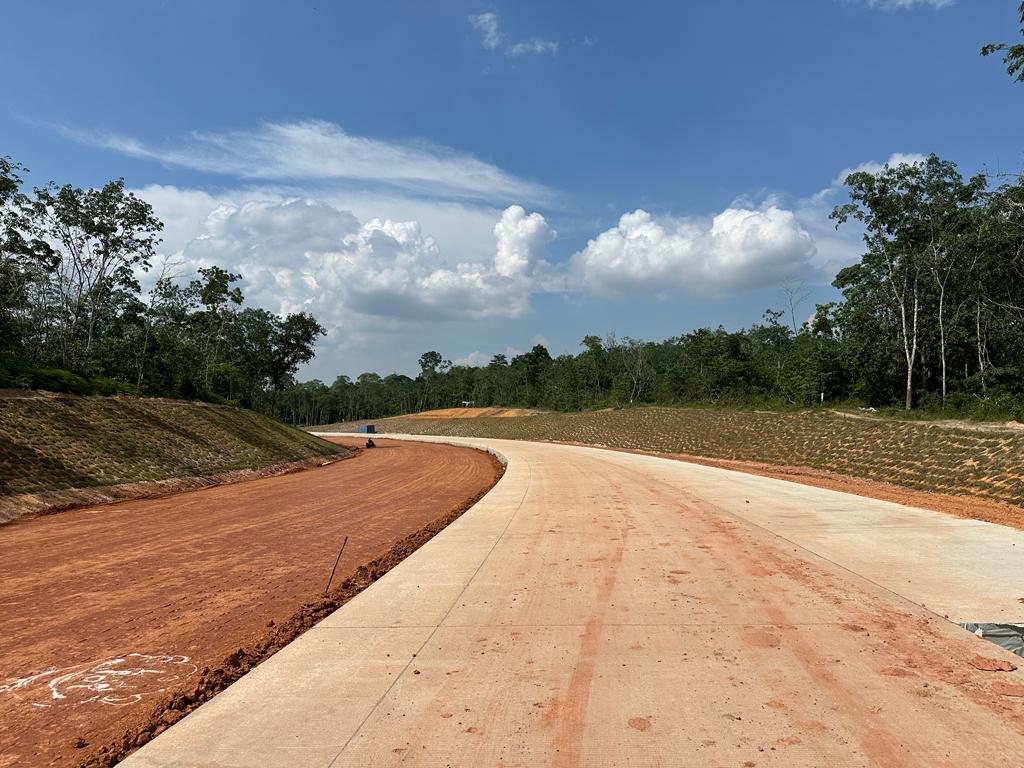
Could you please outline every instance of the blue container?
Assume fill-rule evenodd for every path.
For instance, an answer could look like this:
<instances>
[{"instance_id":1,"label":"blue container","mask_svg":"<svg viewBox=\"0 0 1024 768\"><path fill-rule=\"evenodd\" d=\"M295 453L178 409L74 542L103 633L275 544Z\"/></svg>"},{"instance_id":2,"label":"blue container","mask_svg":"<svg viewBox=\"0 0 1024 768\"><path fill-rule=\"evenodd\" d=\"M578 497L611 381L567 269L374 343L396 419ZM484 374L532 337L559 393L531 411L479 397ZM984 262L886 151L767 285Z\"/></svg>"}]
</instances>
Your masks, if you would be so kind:
<instances>
[{"instance_id":1,"label":"blue container","mask_svg":"<svg viewBox=\"0 0 1024 768\"><path fill-rule=\"evenodd\" d=\"M358 425L357 432L363 434L375 434L375 426L372 424L365 424L363 425Z\"/></svg>"}]
</instances>

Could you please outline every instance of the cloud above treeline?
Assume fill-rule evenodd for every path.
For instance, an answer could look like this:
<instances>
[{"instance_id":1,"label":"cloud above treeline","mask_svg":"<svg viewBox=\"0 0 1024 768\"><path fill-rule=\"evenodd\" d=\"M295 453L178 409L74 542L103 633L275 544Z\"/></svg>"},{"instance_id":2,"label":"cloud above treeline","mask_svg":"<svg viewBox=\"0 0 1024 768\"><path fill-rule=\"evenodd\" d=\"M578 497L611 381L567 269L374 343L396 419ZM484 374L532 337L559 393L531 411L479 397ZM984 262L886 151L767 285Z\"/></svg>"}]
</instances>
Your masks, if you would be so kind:
<instances>
[{"instance_id":1,"label":"cloud above treeline","mask_svg":"<svg viewBox=\"0 0 1024 768\"><path fill-rule=\"evenodd\" d=\"M418 222L375 218L365 221L319 200L294 198L217 202L186 245L172 256L190 268L217 263L244 274L247 296L279 312L310 311L333 326L347 326L363 315L415 321L449 319L516 318L529 311L534 272L544 261L544 247L554 235L543 216L514 205L507 208L494 226L492 251L478 260L450 263L433 237L423 232ZM157 213L164 216L177 194L173 187L139 189L140 195L156 200Z\"/></svg>"},{"instance_id":2,"label":"cloud above treeline","mask_svg":"<svg viewBox=\"0 0 1024 768\"><path fill-rule=\"evenodd\" d=\"M82 143L117 151L127 155L154 160L167 165L243 179L287 183L367 183L399 189L411 194L484 200L517 199L527 201L546 200L551 194L543 185L519 178L473 156L423 141L391 142L350 134L338 125L320 119L286 123L266 123L256 129L221 132L195 132L178 141L157 145L122 135L60 127L61 133Z\"/></svg>"},{"instance_id":3,"label":"cloud above treeline","mask_svg":"<svg viewBox=\"0 0 1024 768\"><path fill-rule=\"evenodd\" d=\"M793 212L770 205L759 209L729 208L712 217L656 218L642 208L621 216L617 226L602 232L573 257L573 265L587 287L597 294L611 296L633 293L679 290L697 293L732 294L767 284L780 283L807 268L816 253L814 239L798 223Z\"/></svg>"},{"instance_id":4,"label":"cloud above treeline","mask_svg":"<svg viewBox=\"0 0 1024 768\"><path fill-rule=\"evenodd\" d=\"M202 189L156 184L136 190L165 222L164 250L186 276L197 267L215 264L244 274L244 289L251 302L276 312L310 311L329 328L328 346L381 345L431 324L455 321L515 320L531 312L535 298L543 294L584 295L600 300L632 296L730 296L799 279L823 283L860 254L857 232L845 229L837 234L827 215L843 195L842 179L852 170L878 171L886 164L920 161L922 155L897 153L884 162L867 162L843 171L822 190L787 205L779 199L735 202L723 209L699 215L625 211L612 226L592 233L587 241L555 252L556 228L532 198L552 194L541 185L465 155L420 144L398 145L349 135L329 122L305 121L225 134L203 133L159 151L130 137L91 142L128 154L235 178L233 184ZM368 177L386 183L384 193L327 183Z\"/></svg>"}]
</instances>

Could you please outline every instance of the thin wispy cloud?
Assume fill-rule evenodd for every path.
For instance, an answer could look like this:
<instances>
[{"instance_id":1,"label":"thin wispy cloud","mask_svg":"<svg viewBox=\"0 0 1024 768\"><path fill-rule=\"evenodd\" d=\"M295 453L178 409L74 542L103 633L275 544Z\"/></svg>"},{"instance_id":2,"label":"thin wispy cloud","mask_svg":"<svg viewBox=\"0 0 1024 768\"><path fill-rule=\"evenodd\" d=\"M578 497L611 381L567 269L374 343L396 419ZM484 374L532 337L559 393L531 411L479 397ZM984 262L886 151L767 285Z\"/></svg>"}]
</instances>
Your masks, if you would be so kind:
<instances>
[{"instance_id":1,"label":"thin wispy cloud","mask_svg":"<svg viewBox=\"0 0 1024 768\"><path fill-rule=\"evenodd\" d=\"M483 47L490 50L497 50L505 39L500 30L499 16L492 11L478 14L467 16L468 23L480 33ZM529 55L554 55L558 53L559 46L557 42L541 38L534 37L529 39L510 43L504 49L506 55L514 57Z\"/></svg>"},{"instance_id":2,"label":"thin wispy cloud","mask_svg":"<svg viewBox=\"0 0 1024 768\"><path fill-rule=\"evenodd\" d=\"M514 176L495 166L464 153L425 142L390 142L346 133L340 126L326 121L310 120L290 123L267 123L255 129L223 132L194 132L178 141L157 145L119 134L86 131L59 126L60 133L79 142L183 168L253 180L283 182L358 183L398 188L408 193L450 198L541 201L550 197L550 191L539 184Z\"/></svg>"},{"instance_id":3,"label":"thin wispy cloud","mask_svg":"<svg viewBox=\"0 0 1024 768\"><path fill-rule=\"evenodd\" d=\"M497 15L492 12L482 13L468 16L468 21L472 27L481 33L482 40L482 44L485 48L494 49L498 47L502 41L502 37L499 30L498 19Z\"/></svg>"},{"instance_id":4,"label":"thin wispy cloud","mask_svg":"<svg viewBox=\"0 0 1024 768\"><path fill-rule=\"evenodd\" d=\"M557 42L541 39L532 39L530 40L516 43L510 46L507 50L508 55L513 56L550 54L551 55L557 54L559 47Z\"/></svg>"},{"instance_id":5,"label":"thin wispy cloud","mask_svg":"<svg viewBox=\"0 0 1024 768\"><path fill-rule=\"evenodd\" d=\"M954 5L954 0L865 0L868 7L889 11L906 10L921 7L930 7L936 9L940 9Z\"/></svg>"}]
</instances>

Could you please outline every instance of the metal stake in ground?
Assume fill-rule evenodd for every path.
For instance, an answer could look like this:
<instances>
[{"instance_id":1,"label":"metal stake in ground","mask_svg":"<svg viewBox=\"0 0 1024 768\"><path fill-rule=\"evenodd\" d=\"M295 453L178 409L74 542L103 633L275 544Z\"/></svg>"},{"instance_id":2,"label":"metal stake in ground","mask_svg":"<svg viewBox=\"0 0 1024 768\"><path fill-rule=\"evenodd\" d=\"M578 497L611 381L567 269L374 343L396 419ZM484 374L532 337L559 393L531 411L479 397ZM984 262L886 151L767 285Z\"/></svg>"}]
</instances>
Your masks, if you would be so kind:
<instances>
[{"instance_id":1,"label":"metal stake in ground","mask_svg":"<svg viewBox=\"0 0 1024 768\"><path fill-rule=\"evenodd\" d=\"M324 595L327 594L337 567L341 559L344 550L347 543L348 537L346 534L333 567L327 584L324 591Z\"/></svg>"}]
</instances>

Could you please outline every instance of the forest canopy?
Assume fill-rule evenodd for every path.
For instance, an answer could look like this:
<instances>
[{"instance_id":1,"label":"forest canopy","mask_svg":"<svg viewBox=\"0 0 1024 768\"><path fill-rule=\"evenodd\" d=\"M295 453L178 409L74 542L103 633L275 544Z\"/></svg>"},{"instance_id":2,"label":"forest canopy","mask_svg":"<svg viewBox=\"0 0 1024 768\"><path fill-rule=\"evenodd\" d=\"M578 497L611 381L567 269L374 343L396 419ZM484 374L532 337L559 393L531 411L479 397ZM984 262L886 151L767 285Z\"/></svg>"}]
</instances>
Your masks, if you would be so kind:
<instances>
[{"instance_id":1,"label":"forest canopy","mask_svg":"<svg viewBox=\"0 0 1024 768\"><path fill-rule=\"evenodd\" d=\"M262 309L245 306L238 275L216 266L200 268L194 278L183 282L177 272L182 264L165 259L153 270L162 225L149 204L128 190L120 179L93 190L51 183L25 192L22 179L25 169L10 158L0 157L0 387L25 387L82 393L128 393L226 401L257 407L266 406L268 393L291 386L297 367L313 358L315 339L325 331L312 316L302 313L279 316ZM140 277L149 274L151 286L144 294Z\"/></svg>"}]
</instances>

